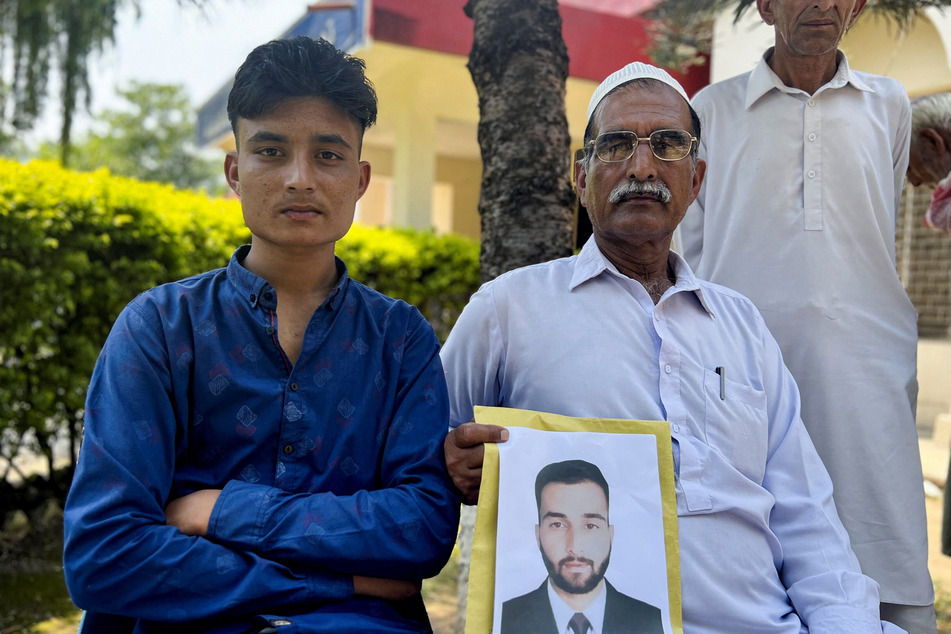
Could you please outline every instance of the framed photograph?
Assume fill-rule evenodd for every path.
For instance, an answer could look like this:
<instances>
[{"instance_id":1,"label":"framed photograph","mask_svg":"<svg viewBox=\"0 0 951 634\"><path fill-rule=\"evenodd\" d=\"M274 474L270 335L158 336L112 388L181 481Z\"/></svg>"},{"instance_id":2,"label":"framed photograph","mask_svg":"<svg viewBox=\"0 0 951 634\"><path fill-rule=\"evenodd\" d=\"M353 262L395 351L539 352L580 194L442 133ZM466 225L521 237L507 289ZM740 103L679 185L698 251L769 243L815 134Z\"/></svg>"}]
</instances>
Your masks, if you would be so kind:
<instances>
[{"instance_id":1,"label":"framed photograph","mask_svg":"<svg viewBox=\"0 0 951 634\"><path fill-rule=\"evenodd\" d=\"M665 422L574 418L524 410L479 407L474 414L477 422L504 425L511 433L507 443L487 446L473 546L466 631L472 634L558 634L574 632L675 634L681 632L679 554L677 547L676 506L669 425Z\"/></svg>"}]
</instances>

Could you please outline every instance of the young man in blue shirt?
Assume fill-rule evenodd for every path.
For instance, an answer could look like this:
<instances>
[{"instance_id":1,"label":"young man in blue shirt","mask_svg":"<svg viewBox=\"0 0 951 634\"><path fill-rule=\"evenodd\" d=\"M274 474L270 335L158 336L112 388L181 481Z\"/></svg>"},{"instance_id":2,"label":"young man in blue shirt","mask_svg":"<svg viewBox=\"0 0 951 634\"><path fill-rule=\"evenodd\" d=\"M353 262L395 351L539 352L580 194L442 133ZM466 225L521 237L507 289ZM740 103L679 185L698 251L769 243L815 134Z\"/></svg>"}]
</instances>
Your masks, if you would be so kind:
<instances>
[{"instance_id":1,"label":"young man in blue shirt","mask_svg":"<svg viewBox=\"0 0 951 634\"><path fill-rule=\"evenodd\" d=\"M352 281L333 249L352 224L355 204L367 187L371 166L360 158L363 133L376 120L376 97L359 59L343 54L326 41L298 38L271 42L255 49L237 72L227 107L238 148L225 161L226 180L241 200L252 243L238 249L226 267L151 290L132 301L117 319L92 376L85 415L85 439L65 514L65 576L71 595L93 624L99 614L124 616L136 632L175 631L230 632L283 631L431 632L419 592L421 579L437 574L451 553L458 523L458 502L445 471L441 445L448 425L448 403L435 334L416 309Z\"/></svg>"}]
</instances>

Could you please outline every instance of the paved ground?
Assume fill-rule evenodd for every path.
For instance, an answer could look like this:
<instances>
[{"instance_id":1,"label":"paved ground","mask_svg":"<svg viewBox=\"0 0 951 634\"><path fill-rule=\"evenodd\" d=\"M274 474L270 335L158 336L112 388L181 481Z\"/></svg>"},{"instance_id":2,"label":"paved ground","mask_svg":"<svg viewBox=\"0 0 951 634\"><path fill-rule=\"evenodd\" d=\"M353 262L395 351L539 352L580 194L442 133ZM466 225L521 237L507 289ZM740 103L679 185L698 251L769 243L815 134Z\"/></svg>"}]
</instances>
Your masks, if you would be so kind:
<instances>
[{"instance_id":1,"label":"paved ground","mask_svg":"<svg viewBox=\"0 0 951 634\"><path fill-rule=\"evenodd\" d=\"M948 442L940 442L927 438L921 438L919 445L921 450L923 471L926 489L930 494L925 501L928 518L929 568L937 589L943 594L951 594L951 558L940 553L941 527L943 500L940 489L944 488L947 475L950 452Z\"/></svg>"}]
</instances>

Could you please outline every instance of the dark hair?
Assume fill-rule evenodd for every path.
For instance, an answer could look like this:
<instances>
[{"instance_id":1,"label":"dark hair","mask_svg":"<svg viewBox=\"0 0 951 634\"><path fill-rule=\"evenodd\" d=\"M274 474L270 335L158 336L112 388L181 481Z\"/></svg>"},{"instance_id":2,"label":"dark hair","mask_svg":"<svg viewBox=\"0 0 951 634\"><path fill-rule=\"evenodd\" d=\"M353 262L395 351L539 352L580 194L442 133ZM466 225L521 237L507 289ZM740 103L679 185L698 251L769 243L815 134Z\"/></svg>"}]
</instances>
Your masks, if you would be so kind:
<instances>
[{"instance_id":1,"label":"dark hair","mask_svg":"<svg viewBox=\"0 0 951 634\"><path fill-rule=\"evenodd\" d=\"M609 489L608 484L599 468L594 464L581 460L568 460L560 462L548 464L539 471L535 483L535 493L536 503L539 513L541 508L541 495L544 488L549 484L555 483L576 484L589 481L597 485L603 490L607 502L609 505Z\"/></svg>"},{"instance_id":2,"label":"dark hair","mask_svg":"<svg viewBox=\"0 0 951 634\"><path fill-rule=\"evenodd\" d=\"M227 112L233 130L237 136L238 119L252 119L270 111L285 100L298 97L325 98L360 124L363 132L375 122L377 114L377 98L371 82L365 76L365 63L362 59L348 55L324 39L313 39L301 36L289 39L275 40L259 46L252 51L237 71L228 101Z\"/></svg>"}]
</instances>

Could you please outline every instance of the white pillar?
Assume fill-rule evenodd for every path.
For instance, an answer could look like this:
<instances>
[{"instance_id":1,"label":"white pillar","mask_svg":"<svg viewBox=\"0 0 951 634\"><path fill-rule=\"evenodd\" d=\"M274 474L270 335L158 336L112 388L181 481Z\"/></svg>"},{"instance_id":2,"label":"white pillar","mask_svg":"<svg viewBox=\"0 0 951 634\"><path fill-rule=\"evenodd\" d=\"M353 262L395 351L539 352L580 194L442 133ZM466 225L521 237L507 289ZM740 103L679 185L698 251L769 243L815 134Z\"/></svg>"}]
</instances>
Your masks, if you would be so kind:
<instances>
[{"instance_id":1,"label":"white pillar","mask_svg":"<svg viewBox=\"0 0 951 634\"><path fill-rule=\"evenodd\" d=\"M393 158L393 173L394 183L392 226L427 229L432 226L433 189L435 180L436 162L435 134L436 130L435 110L421 91L417 83L410 81L404 88L403 97L400 101Z\"/></svg>"}]
</instances>

